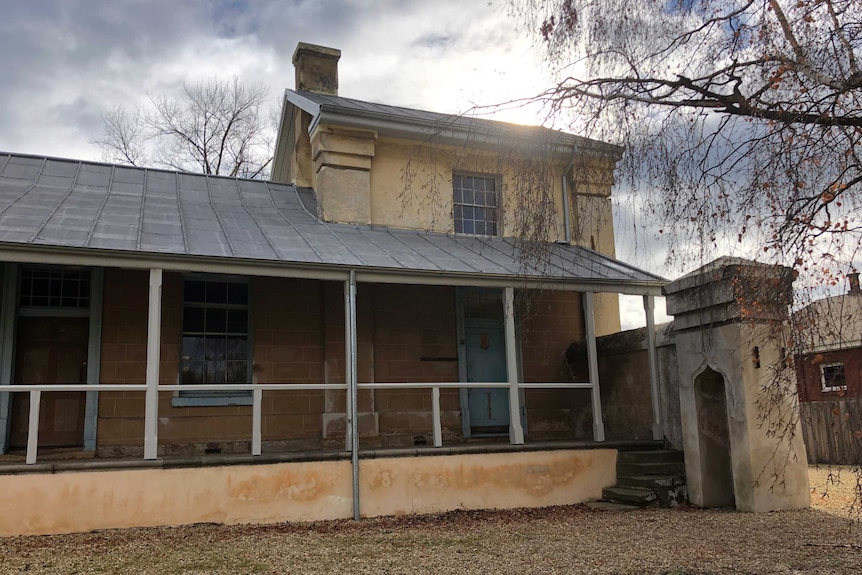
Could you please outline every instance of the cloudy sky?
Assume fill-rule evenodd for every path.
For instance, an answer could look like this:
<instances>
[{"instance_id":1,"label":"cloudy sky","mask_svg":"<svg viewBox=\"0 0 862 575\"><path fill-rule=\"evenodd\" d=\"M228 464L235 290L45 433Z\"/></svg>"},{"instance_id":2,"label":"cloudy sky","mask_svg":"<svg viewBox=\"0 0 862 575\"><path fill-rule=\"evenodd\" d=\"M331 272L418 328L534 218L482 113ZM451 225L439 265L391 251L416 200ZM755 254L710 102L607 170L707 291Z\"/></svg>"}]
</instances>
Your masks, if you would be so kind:
<instances>
[{"instance_id":1,"label":"cloudy sky","mask_svg":"<svg viewBox=\"0 0 862 575\"><path fill-rule=\"evenodd\" d=\"M443 112L463 112L477 105L489 105L532 95L547 86L551 77L526 30L497 2L483 0L41 0L0 0L0 151L101 160L101 150L91 142L101 134L101 111L120 105L130 108L147 103L148 95L176 93L186 83L237 76L244 82L268 84L272 105L276 105L284 89L293 87L292 53L299 40L342 49L339 92L342 96ZM619 247L619 257L662 273L648 247L624 244ZM644 323L640 297L623 300L624 328ZM534 110L514 109L499 113L498 118L525 123L538 122Z\"/></svg>"}]
</instances>

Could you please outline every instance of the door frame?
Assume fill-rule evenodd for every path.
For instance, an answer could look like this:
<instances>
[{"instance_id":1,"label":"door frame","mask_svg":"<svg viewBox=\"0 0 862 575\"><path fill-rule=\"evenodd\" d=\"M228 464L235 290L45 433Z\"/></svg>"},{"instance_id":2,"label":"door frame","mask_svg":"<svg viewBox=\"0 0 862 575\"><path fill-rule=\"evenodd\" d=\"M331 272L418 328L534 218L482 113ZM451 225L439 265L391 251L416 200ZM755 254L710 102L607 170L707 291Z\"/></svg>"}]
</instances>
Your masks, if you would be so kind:
<instances>
[{"instance_id":1,"label":"door frame","mask_svg":"<svg viewBox=\"0 0 862 575\"><path fill-rule=\"evenodd\" d=\"M17 318L26 316L57 317L89 317L87 368L87 385L98 385L100 380L100 362L104 280L103 267L57 266L44 266L34 264L34 267L49 267L71 269L84 269L90 272L90 294L89 309L78 309L42 307L20 308L19 303L19 288L20 264L12 262L3 262L2 267L3 277L0 298L2 309L0 313L0 385L12 385L14 376L15 346ZM83 451L95 451L98 419L98 391L86 392L83 441ZM11 426L12 393L0 393L0 455L8 451Z\"/></svg>"},{"instance_id":2,"label":"door frame","mask_svg":"<svg viewBox=\"0 0 862 575\"><path fill-rule=\"evenodd\" d=\"M464 291L469 290L482 290L495 291L499 294L501 309L503 305L503 288L455 287L456 295L455 299L456 315L458 362L459 382L467 382L466 331L466 324L464 316ZM467 439L474 437L500 437L509 435L508 431L504 433L473 434L471 430L469 403L469 389L461 387L460 392L460 401L463 438ZM518 381L522 380L523 372L521 348L520 325L517 314L515 318L515 342L517 363ZM529 435L528 431L524 388L518 390L519 395L520 417L525 436ZM505 329L505 317L499 328ZM500 387L509 387L504 381ZM510 409L510 419L512 414Z\"/></svg>"}]
</instances>

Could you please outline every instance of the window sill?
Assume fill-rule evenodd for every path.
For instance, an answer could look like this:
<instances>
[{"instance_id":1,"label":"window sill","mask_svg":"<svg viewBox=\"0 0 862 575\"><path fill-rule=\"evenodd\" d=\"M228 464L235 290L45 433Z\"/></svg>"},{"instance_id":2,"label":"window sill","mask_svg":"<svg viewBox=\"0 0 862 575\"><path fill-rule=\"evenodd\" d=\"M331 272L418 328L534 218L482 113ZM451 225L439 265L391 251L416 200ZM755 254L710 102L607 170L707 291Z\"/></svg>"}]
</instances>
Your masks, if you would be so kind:
<instances>
[{"instance_id":1,"label":"window sill","mask_svg":"<svg viewBox=\"0 0 862 575\"><path fill-rule=\"evenodd\" d=\"M253 399L251 395L231 395L186 397L180 396L171 398L171 403L172 407L198 407L221 406L249 406L253 404Z\"/></svg>"}]
</instances>

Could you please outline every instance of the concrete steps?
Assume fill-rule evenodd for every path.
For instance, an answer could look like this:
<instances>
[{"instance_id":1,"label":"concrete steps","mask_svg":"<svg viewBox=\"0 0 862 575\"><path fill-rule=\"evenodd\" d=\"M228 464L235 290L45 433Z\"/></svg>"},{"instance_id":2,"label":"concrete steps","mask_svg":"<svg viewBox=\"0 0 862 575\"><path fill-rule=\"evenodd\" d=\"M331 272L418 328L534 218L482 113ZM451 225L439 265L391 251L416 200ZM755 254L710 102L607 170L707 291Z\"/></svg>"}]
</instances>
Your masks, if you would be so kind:
<instances>
[{"instance_id":1,"label":"concrete steps","mask_svg":"<svg viewBox=\"0 0 862 575\"><path fill-rule=\"evenodd\" d=\"M617 464L617 485L603 490L603 500L643 507L653 505L665 507L672 507L686 502L684 455L682 451L668 450L652 450L650 451L622 451L618 453Z\"/></svg>"}]
</instances>

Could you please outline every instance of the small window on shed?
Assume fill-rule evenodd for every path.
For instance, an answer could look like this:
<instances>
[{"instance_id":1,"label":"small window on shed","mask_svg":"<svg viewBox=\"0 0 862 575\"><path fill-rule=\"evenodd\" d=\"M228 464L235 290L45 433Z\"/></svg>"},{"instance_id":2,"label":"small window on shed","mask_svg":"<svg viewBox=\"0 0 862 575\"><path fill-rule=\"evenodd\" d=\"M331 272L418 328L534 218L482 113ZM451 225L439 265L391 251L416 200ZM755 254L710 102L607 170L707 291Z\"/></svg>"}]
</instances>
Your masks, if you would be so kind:
<instances>
[{"instance_id":1,"label":"small window on shed","mask_svg":"<svg viewBox=\"0 0 862 575\"><path fill-rule=\"evenodd\" d=\"M822 392L832 392L846 390L845 372L844 363L832 363L820 365L821 372Z\"/></svg>"}]
</instances>

